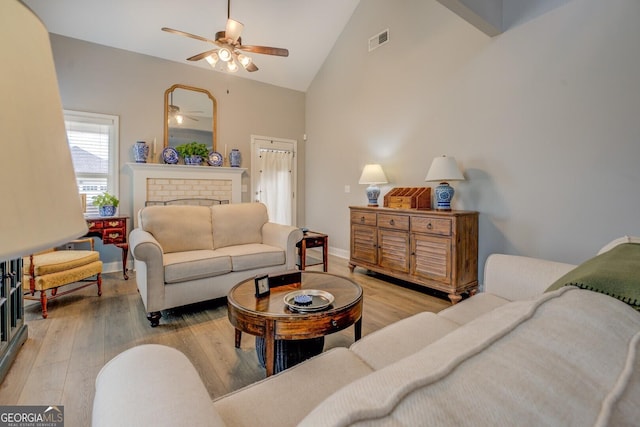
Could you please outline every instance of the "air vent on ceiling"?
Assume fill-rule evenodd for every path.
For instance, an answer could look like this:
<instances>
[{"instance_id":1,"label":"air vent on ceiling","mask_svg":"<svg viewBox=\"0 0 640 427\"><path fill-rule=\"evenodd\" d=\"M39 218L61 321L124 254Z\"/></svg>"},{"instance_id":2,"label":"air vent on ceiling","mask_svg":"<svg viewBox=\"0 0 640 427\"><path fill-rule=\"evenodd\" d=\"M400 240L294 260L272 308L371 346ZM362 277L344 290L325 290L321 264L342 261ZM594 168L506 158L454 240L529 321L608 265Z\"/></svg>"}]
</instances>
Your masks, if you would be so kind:
<instances>
[{"instance_id":1,"label":"air vent on ceiling","mask_svg":"<svg viewBox=\"0 0 640 427\"><path fill-rule=\"evenodd\" d=\"M385 29L385 30L374 36L369 39L369 44L368 42L369 50L370 51L371 51L379 47L384 44L386 44L389 40L389 29Z\"/></svg>"}]
</instances>

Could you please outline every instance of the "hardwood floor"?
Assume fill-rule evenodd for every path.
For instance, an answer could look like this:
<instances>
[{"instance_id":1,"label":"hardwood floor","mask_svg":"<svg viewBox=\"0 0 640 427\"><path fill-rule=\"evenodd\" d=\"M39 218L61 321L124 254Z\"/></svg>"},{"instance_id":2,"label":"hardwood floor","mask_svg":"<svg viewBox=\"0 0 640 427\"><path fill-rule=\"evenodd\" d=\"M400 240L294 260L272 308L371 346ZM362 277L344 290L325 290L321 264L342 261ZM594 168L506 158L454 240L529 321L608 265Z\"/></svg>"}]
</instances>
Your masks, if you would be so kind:
<instances>
[{"instance_id":1,"label":"hardwood floor","mask_svg":"<svg viewBox=\"0 0 640 427\"><path fill-rule=\"evenodd\" d=\"M135 286L135 273L131 272L129 281L123 281L121 273L103 274L103 295L98 297L96 287L89 287L49 303L49 319L42 319L39 303L30 301L25 304L25 317L28 327L29 337L0 387L0 405L64 405L67 426L90 426L95 378L104 364L122 351L140 344L155 343L171 346L185 353L197 369L212 398L217 397L264 378L264 369L259 367L252 337L244 334L241 349L234 349L234 330L227 318L226 300L222 299L164 312L159 327L151 328L145 315L143 305ZM394 285L394 279L383 281L359 268L353 274L349 271L346 260L330 256L329 271L352 278L364 288L363 336L398 320L422 311L437 312L450 305L445 294L430 291L420 292L408 287ZM325 349L353 344L353 331L352 327L326 337Z\"/></svg>"}]
</instances>

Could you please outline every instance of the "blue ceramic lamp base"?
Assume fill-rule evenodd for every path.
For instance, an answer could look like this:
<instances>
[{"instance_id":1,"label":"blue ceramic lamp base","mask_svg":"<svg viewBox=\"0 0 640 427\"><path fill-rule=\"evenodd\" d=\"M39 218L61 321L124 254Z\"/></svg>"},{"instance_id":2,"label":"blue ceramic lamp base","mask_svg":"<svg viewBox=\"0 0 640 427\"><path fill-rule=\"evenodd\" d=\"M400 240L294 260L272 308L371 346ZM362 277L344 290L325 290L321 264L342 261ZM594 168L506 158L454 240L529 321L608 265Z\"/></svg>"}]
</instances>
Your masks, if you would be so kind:
<instances>
[{"instance_id":1,"label":"blue ceramic lamp base","mask_svg":"<svg viewBox=\"0 0 640 427\"><path fill-rule=\"evenodd\" d=\"M454 194L454 190L447 182L443 182L435 188L435 196L437 204L436 210L451 210L451 206L450 204Z\"/></svg>"},{"instance_id":2,"label":"blue ceramic lamp base","mask_svg":"<svg viewBox=\"0 0 640 427\"><path fill-rule=\"evenodd\" d=\"M380 188L375 185L370 185L366 190L368 201L368 206L371 207L378 207L378 199L380 192Z\"/></svg>"}]
</instances>

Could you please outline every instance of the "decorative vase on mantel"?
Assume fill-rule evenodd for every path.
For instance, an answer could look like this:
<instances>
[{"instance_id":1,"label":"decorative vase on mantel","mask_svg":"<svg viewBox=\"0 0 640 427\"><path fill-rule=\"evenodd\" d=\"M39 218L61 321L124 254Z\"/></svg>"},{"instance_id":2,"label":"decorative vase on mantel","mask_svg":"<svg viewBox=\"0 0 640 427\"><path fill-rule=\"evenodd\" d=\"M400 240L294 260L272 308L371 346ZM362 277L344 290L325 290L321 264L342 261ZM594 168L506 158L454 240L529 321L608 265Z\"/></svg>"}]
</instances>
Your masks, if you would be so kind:
<instances>
[{"instance_id":1,"label":"decorative vase on mantel","mask_svg":"<svg viewBox=\"0 0 640 427\"><path fill-rule=\"evenodd\" d=\"M137 141L133 147L134 151L134 158L136 163L146 163L149 153L149 145L144 141Z\"/></svg>"},{"instance_id":2,"label":"decorative vase on mantel","mask_svg":"<svg viewBox=\"0 0 640 427\"><path fill-rule=\"evenodd\" d=\"M237 149L232 149L230 153L229 154L229 162L231 167L240 167L241 161L241 155L239 150Z\"/></svg>"}]
</instances>

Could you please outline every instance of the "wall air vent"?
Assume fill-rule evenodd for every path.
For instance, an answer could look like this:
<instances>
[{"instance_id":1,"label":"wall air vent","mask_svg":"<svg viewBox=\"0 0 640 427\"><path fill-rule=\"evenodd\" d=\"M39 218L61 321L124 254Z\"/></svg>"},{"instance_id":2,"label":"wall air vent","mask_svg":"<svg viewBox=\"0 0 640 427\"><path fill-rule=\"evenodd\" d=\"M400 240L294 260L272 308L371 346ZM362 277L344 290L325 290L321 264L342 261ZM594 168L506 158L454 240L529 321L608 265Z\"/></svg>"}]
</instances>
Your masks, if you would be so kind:
<instances>
[{"instance_id":1,"label":"wall air vent","mask_svg":"<svg viewBox=\"0 0 640 427\"><path fill-rule=\"evenodd\" d=\"M374 36L370 38L368 44L368 48L369 52L385 44L389 41L389 29L385 29L385 30Z\"/></svg>"}]
</instances>

